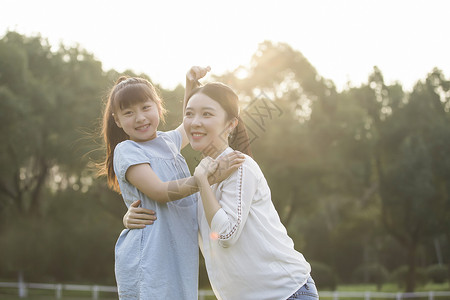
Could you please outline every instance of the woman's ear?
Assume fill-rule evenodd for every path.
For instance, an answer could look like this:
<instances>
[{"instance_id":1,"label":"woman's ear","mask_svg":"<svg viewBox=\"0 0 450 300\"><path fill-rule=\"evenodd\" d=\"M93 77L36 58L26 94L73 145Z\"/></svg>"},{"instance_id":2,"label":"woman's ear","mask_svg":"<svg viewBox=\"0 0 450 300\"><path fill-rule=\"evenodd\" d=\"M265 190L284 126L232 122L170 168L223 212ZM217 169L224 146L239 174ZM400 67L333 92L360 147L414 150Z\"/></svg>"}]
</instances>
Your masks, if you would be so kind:
<instances>
[{"instance_id":1,"label":"woman's ear","mask_svg":"<svg viewBox=\"0 0 450 300\"><path fill-rule=\"evenodd\" d=\"M233 132L233 131L236 127L238 124L239 120L236 118L232 118L234 119L230 120L230 126L229 124L230 128L229 126L230 130L230 133Z\"/></svg>"}]
</instances>

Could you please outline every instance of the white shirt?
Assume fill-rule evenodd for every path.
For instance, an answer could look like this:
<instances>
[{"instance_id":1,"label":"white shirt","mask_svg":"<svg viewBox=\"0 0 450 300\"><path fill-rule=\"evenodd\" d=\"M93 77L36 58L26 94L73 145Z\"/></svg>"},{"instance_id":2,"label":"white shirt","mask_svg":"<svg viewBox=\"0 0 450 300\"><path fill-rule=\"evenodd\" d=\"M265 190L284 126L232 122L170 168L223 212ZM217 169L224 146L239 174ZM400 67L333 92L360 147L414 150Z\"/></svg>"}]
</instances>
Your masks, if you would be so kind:
<instances>
[{"instance_id":1,"label":"white shirt","mask_svg":"<svg viewBox=\"0 0 450 300\"><path fill-rule=\"evenodd\" d=\"M222 182L212 186L214 193L222 208L214 215L210 228L206 219L201 198L199 200L199 243L204 257L209 278L216 297L220 300L285 300L306 283L311 269L309 264L302 255L294 249L294 244L283 225L271 200L271 194L266 180L257 163L247 155L245 161L241 167L228 178ZM221 155L229 154L233 149L227 148Z\"/></svg>"}]
</instances>

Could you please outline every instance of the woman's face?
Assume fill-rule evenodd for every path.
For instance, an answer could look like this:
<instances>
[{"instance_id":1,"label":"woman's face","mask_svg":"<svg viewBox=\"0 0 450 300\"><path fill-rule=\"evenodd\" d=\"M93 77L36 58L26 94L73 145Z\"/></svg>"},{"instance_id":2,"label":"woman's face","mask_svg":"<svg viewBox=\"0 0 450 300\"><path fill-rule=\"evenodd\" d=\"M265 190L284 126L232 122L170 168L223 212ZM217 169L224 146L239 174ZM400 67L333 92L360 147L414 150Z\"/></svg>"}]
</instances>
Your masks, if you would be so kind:
<instances>
[{"instance_id":1,"label":"woman's face","mask_svg":"<svg viewBox=\"0 0 450 300\"><path fill-rule=\"evenodd\" d=\"M228 136L233 128L233 122L228 120L228 117L226 112L219 103L208 96L200 93L199 93L192 96L187 104L183 122L185 130L193 150L200 151L206 156L216 157L228 147Z\"/></svg>"}]
</instances>

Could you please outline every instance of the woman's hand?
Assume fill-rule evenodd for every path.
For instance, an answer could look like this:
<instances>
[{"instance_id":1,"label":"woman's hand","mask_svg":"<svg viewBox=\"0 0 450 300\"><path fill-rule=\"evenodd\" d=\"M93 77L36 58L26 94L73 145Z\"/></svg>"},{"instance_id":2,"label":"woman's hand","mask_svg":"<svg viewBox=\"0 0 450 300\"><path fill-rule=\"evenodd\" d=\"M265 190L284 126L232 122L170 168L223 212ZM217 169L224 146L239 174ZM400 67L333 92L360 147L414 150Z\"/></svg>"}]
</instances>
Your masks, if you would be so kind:
<instances>
[{"instance_id":1,"label":"woman's hand","mask_svg":"<svg viewBox=\"0 0 450 300\"><path fill-rule=\"evenodd\" d=\"M213 174L217 169L219 165L217 161L208 156L208 157L203 158L199 164L195 169L194 173L194 177L199 184L202 181L207 181L209 176Z\"/></svg>"},{"instance_id":2,"label":"woman's hand","mask_svg":"<svg viewBox=\"0 0 450 300\"><path fill-rule=\"evenodd\" d=\"M139 207L141 200L137 200L131 204L128 210L123 218L123 222L124 226L128 229L141 229L146 227L144 226L153 224L156 219L155 212L151 210Z\"/></svg>"},{"instance_id":3,"label":"woman's hand","mask_svg":"<svg viewBox=\"0 0 450 300\"><path fill-rule=\"evenodd\" d=\"M198 86L198 80L202 78L211 70L210 66L204 67L196 66L194 66L190 68L186 75L186 80L188 81L197 83Z\"/></svg>"},{"instance_id":4,"label":"woman's hand","mask_svg":"<svg viewBox=\"0 0 450 300\"><path fill-rule=\"evenodd\" d=\"M214 173L208 176L208 180L211 185L218 183L226 179L233 173L242 165L245 160L245 155L238 151L234 151L217 159L218 166Z\"/></svg>"}]
</instances>

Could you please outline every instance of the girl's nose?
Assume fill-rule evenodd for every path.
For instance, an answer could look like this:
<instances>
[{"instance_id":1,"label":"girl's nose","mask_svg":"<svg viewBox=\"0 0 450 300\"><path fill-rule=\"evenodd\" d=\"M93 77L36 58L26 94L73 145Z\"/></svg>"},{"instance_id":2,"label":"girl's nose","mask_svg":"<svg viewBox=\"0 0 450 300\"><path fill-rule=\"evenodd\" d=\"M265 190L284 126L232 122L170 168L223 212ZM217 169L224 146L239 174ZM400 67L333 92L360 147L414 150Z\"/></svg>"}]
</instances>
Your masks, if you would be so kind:
<instances>
[{"instance_id":1,"label":"girl's nose","mask_svg":"<svg viewBox=\"0 0 450 300\"><path fill-rule=\"evenodd\" d=\"M137 113L136 117L136 121L139 122L141 122L145 120L145 117L143 113Z\"/></svg>"}]
</instances>

